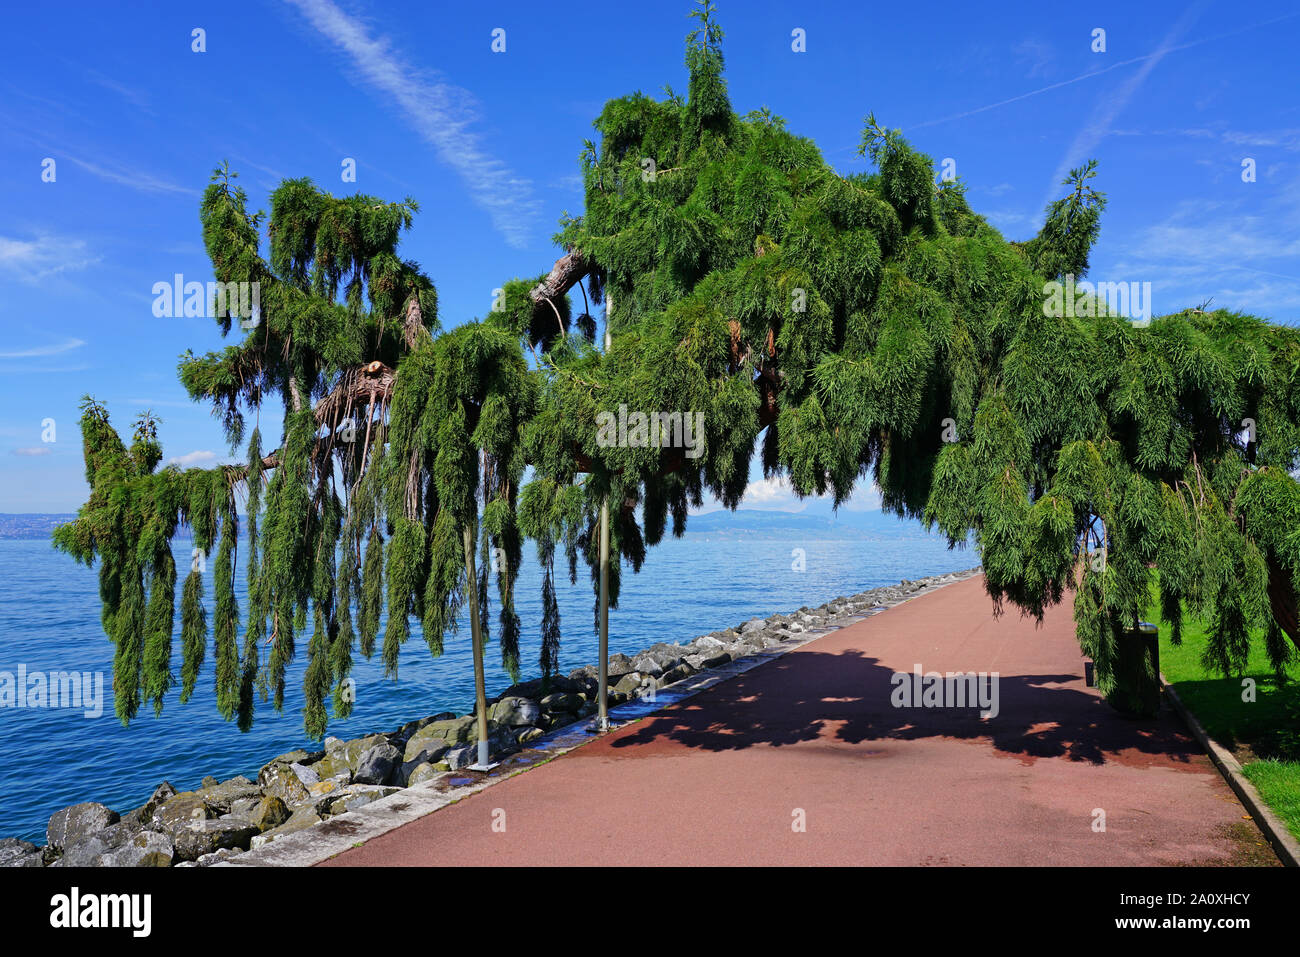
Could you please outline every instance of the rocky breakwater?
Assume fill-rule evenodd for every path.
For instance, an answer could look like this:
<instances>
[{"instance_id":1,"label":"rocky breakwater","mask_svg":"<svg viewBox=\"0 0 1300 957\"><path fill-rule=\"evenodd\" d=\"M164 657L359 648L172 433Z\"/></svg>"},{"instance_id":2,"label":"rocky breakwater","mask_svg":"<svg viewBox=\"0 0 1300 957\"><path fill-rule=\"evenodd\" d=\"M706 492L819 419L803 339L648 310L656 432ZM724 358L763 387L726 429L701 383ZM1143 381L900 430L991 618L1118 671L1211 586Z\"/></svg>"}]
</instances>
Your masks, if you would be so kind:
<instances>
[{"instance_id":1,"label":"rocky breakwater","mask_svg":"<svg viewBox=\"0 0 1300 957\"><path fill-rule=\"evenodd\" d=\"M330 736L319 750L299 749L276 757L260 768L255 781L241 775L221 782L208 776L197 789L180 792L164 781L142 806L120 814L99 803L88 802L61 809L49 819L44 847L15 838L0 839L0 866L30 867L127 866L207 866L423 782L450 779L477 760L478 727L475 716L445 712L407 723L392 732L372 734L346 741ZM922 590L968 577L978 569L883 587L794 612L752 619L682 644L658 642L633 655L615 654L608 659L609 705L613 707L708 670L848 624L876 607L897 603ZM593 664L562 676L519 683L489 701L488 736L496 760L525 750L552 731L590 717L596 711L597 669Z\"/></svg>"}]
</instances>

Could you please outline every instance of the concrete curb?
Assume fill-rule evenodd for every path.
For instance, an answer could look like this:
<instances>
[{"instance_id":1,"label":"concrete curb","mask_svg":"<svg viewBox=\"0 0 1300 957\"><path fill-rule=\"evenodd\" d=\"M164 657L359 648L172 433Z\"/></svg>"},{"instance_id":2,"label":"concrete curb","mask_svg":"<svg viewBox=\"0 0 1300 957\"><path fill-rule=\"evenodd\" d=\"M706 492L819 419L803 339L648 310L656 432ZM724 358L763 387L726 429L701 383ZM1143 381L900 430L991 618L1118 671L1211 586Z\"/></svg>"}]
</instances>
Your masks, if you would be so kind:
<instances>
[{"instance_id":1,"label":"concrete curb","mask_svg":"<svg viewBox=\"0 0 1300 957\"><path fill-rule=\"evenodd\" d=\"M1244 774L1242 766L1230 752L1211 738L1196 718L1181 700L1171 684L1160 674L1161 684L1171 704L1200 744L1207 752L1225 780L1251 815L1284 865L1291 867L1300 867L1300 843L1291 834L1288 828L1265 803L1255 787Z\"/></svg>"},{"instance_id":2,"label":"concrete curb","mask_svg":"<svg viewBox=\"0 0 1300 957\"><path fill-rule=\"evenodd\" d=\"M217 867L299 867L312 866L534 767L602 737L589 730L591 722L578 722L552 731L526 750L506 758L498 768L480 777L478 772L449 772L467 783L452 788L438 787L446 778L429 780L358 808L333 817L212 866ZM846 616L835 627L808 632L772 648L693 675L656 692L654 696L638 698L610 709L611 730L659 711L855 623L939 589L982 574L982 568L967 572L951 573L952 581L926 586L896 601L874 606L865 613Z\"/></svg>"}]
</instances>

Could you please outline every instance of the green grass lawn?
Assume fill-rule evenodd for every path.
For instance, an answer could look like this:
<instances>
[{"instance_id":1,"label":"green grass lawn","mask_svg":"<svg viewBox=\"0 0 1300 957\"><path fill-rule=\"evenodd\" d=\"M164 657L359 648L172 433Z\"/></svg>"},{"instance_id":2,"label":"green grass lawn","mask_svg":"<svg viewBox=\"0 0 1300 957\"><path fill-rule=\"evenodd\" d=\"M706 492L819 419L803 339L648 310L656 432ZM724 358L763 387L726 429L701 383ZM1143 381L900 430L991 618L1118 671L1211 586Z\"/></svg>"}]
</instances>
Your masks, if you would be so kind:
<instances>
[{"instance_id":1,"label":"green grass lawn","mask_svg":"<svg viewBox=\"0 0 1300 957\"><path fill-rule=\"evenodd\" d=\"M1169 638L1171 630L1167 625L1160 626L1160 668L1190 711L1194 713L1208 734L1238 757L1246 775L1272 810L1281 818L1296 837L1300 839L1300 664L1292 663L1287 670L1288 681L1279 683L1266 658L1262 635L1252 635L1250 655L1243 675L1226 679L1205 669L1199 659L1206 644L1205 623L1187 616L1184 622L1182 645L1174 647ZM1255 681L1255 701L1243 701L1245 677ZM1148 621L1160 622L1158 605L1154 604L1148 612Z\"/></svg>"}]
</instances>

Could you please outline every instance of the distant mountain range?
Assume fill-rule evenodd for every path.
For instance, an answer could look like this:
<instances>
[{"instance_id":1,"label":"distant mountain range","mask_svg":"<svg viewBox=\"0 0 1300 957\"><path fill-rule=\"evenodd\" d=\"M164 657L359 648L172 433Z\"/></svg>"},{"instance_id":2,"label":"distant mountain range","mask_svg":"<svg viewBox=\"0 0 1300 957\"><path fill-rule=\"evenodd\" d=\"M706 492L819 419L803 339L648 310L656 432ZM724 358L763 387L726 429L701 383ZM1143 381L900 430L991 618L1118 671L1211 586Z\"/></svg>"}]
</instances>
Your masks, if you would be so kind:
<instances>
[{"instance_id":1,"label":"distant mountain range","mask_svg":"<svg viewBox=\"0 0 1300 957\"><path fill-rule=\"evenodd\" d=\"M49 538L54 528L75 518L75 514L49 513L0 513L0 539L32 539Z\"/></svg>"},{"instance_id":2,"label":"distant mountain range","mask_svg":"<svg viewBox=\"0 0 1300 957\"><path fill-rule=\"evenodd\" d=\"M687 532L737 532L762 529L766 531L782 529L806 531L829 531L855 529L880 528L883 522L893 523L898 520L877 510L865 511L843 510L837 513L808 511L792 512L744 508L733 511L725 509L688 517Z\"/></svg>"},{"instance_id":3,"label":"distant mountain range","mask_svg":"<svg viewBox=\"0 0 1300 957\"><path fill-rule=\"evenodd\" d=\"M837 513L810 510L795 512L743 508L733 512L726 509L690 516L687 525L687 533L736 534L753 531L793 530L834 532L838 531L880 529L896 526L898 519L879 510L861 511L842 510ZM0 539L48 539L56 526L74 519L75 513L0 513Z\"/></svg>"}]
</instances>

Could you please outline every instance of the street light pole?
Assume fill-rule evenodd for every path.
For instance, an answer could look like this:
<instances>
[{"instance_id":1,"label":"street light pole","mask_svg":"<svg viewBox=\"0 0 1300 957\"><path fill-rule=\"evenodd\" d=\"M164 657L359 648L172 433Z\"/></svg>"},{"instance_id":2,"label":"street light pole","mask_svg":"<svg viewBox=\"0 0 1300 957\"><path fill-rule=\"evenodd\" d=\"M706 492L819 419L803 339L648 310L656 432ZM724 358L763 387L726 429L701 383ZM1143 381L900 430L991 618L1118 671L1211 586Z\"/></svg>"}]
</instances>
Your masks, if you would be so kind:
<instances>
[{"instance_id":1,"label":"street light pole","mask_svg":"<svg viewBox=\"0 0 1300 957\"><path fill-rule=\"evenodd\" d=\"M602 732L609 731L608 703L608 617L610 552L609 497L607 492L601 507L599 541L600 556L599 579L599 647L597 727ZM612 311L612 295L607 285L605 292L605 316L604 349L607 356L612 342L610 327Z\"/></svg>"},{"instance_id":2,"label":"street light pole","mask_svg":"<svg viewBox=\"0 0 1300 957\"><path fill-rule=\"evenodd\" d=\"M485 771L494 766L490 761L485 688L485 677L474 554L472 529L467 523L463 529L465 564L467 579L467 595L470 607L470 614L476 694L476 709L478 732L478 761L471 769Z\"/></svg>"}]
</instances>

